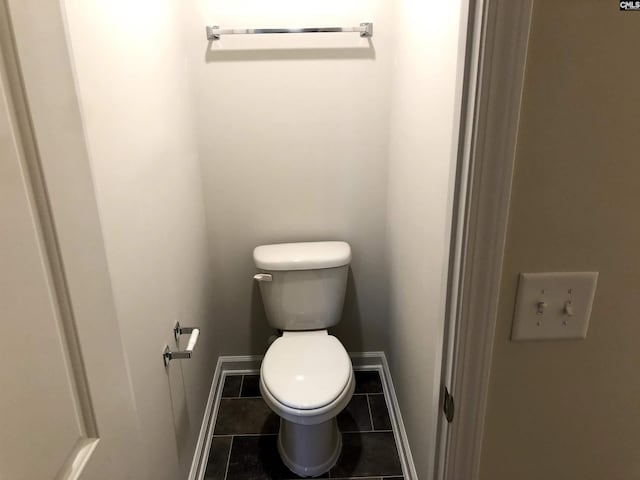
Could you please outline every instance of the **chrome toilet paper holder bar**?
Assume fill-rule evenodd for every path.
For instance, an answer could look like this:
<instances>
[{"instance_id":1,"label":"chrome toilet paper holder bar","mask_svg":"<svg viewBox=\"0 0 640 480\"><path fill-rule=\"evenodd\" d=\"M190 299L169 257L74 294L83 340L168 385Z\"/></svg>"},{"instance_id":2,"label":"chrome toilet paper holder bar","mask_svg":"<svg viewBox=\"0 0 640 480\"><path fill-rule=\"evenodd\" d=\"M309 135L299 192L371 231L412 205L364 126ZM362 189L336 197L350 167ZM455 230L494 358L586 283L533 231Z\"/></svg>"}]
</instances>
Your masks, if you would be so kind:
<instances>
[{"instance_id":1,"label":"chrome toilet paper holder bar","mask_svg":"<svg viewBox=\"0 0 640 480\"><path fill-rule=\"evenodd\" d=\"M190 334L186 349L178 351L172 351L168 345L165 345L163 352L163 361L166 368L171 360L177 359L179 360L191 358L199 337L200 329L193 327L182 327L179 322L176 322L174 329L174 337L177 343L181 335L186 334Z\"/></svg>"}]
</instances>

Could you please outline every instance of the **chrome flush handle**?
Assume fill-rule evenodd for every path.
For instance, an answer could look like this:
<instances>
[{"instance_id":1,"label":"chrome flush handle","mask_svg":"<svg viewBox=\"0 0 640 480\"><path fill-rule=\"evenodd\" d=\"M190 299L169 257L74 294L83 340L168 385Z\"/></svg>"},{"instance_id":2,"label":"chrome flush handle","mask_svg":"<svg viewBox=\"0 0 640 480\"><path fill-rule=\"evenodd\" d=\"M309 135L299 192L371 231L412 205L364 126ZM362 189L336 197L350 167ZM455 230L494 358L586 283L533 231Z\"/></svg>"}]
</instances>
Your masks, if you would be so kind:
<instances>
[{"instance_id":1,"label":"chrome flush handle","mask_svg":"<svg viewBox=\"0 0 640 480\"><path fill-rule=\"evenodd\" d=\"M262 273L258 274L255 274L253 278L258 281L261 282L271 282L272 280L272 276L271 274L267 274Z\"/></svg>"}]
</instances>

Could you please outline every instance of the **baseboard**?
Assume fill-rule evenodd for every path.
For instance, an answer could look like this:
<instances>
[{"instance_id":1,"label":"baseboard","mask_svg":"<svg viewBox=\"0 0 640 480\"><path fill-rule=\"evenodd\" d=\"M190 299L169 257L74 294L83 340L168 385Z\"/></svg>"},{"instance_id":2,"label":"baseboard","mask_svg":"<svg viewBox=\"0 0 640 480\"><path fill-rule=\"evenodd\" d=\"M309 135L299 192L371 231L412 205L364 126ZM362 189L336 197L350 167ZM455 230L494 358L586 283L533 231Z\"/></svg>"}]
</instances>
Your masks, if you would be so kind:
<instances>
[{"instance_id":1,"label":"baseboard","mask_svg":"<svg viewBox=\"0 0 640 480\"><path fill-rule=\"evenodd\" d=\"M408 439L395 390L386 356L383 352L378 352L381 363L380 368L384 392L387 398L390 399L391 405L389 410L393 427L398 434L396 439L398 451L403 469L405 480L418 480L418 478L410 448Z\"/></svg>"},{"instance_id":2,"label":"baseboard","mask_svg":"<svg viewBox=\"0 0 640 480\"><path fill-rule=\"evenodd\" d=\"M217 389L225 383L220 381L222 369L222 359L226 357L219 357L216 365L204 414L190 470L188 480L194 480L203 478L206 467L207 453L210 447L211 440L208 434L211 428L211 419L216 418L216 412L212 411L219 404L216 400L218 394Z\"/></svg>"},{"instance_id":3,"label":"baseboard","mask_svg":"<svg viewBox=\"0 0 640 480\"><path fill-rule=\"evenodd\" d=\"M216 418L225 378L228 374L245 374L258 373L263 356L220 356L217 363L207 403L188 480L203 480L206 468L207 458L213 436L213 419ZM387 361L384 352L359 352L350 354L354 370L377 370L380 374L385 395L390 401L389 411L393 428L397 433L396 442L405 480L418 480L400 410Z\"/></svg>"}]
</instances>

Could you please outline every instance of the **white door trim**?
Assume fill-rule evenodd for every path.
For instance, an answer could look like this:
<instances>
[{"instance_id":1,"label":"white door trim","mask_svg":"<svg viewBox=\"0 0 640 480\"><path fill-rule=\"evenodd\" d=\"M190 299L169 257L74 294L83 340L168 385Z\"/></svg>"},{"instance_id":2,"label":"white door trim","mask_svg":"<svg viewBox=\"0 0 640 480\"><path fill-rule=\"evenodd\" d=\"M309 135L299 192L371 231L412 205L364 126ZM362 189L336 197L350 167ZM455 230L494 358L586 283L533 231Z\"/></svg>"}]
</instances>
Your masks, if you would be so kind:
<instances>
[{"instance_id":1,"label":"white door trim","mask_svg":"<svg viewBox=\"0 0 640 480\"><path fill-rule=\"evenodd\" d=\"M470 77L468 81L476 83L476 99L467 107L471 109L465 128L471 131L470 143L466 146L469 162L465 205L461 205L464 226L460 234L462 256L458 272L460 280L455 318L456 328L454 352L452 358L452 391L456 404L455 418L450 427L443 477L448 480L477 480L479 473L482 441L503 257L506 234L520 110L533 1L485 0L483 7L479 66L476 78Z\"/></svg>"}]
</instances>

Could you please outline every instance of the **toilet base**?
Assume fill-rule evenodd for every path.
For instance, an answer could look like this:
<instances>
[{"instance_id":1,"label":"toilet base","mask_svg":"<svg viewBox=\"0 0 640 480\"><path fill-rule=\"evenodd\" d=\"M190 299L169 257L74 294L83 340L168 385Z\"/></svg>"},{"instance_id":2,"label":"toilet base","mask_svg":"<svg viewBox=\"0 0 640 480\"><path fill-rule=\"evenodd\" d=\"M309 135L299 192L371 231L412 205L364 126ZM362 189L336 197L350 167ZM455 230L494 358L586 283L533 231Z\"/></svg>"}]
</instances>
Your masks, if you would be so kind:
<instances>
[{"instance_id":1,"label":"toilet base","mask_svg":"<svg viewBox=\"0 0 640 480\"><path fill-rule=\"evenodd\" d=\"M312 425L305 425L293 423L282 418L280 420L280 430L278 436L278 450L284 464L294 473L303 477L314 477L325 473L335 465L341 452L342 446L342 440L335 416L328 421Z\"/></svg>"}]
</instances>

